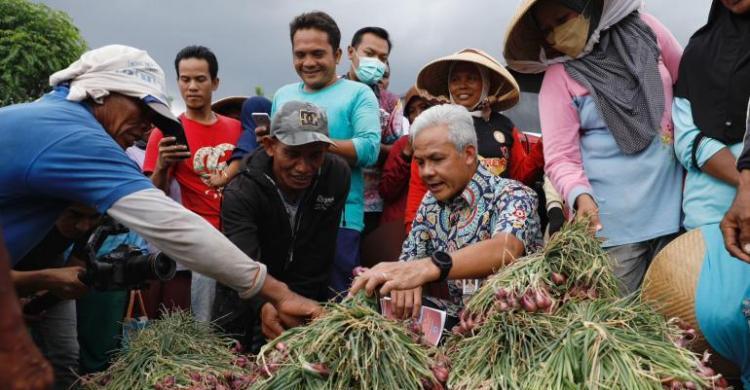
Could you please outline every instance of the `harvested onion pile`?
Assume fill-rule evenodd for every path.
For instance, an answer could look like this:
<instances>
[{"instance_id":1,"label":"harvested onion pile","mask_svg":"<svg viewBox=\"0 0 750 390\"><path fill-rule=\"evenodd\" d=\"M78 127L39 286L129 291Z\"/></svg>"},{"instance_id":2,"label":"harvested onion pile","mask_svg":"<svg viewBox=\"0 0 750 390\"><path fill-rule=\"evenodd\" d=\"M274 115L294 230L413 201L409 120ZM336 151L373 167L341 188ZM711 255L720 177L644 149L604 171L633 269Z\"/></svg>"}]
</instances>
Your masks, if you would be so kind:
<instances>
[{"instance_id":1,"label":"harvested onion pile","mask_svg":"<svg viewBox=\"0 0 750 390\"><path fill-rule=\"evenodd\" d=\"M674 323L667 323L663 317L648 306L640 302L636 296L622 299L604 299L587 301L565 307L570 311L563 319L568 323L561 327L562 332L556 340L540 351L520 387L553 389L574 388L596 388L651 389L658 390L665 388L691 389L713 387L721 388L726 386L723 379L706 370L699 358L689 350L677 345L676 340L682 338L683 331Z\"/></svg>"},{"instance_id":2,"label":"harvested onion pile","mask_svg":"<svg viewBox=\"0 0 750 390\"><path fill-rule=\"evenodd\" d=\"M162 319L151 322L146 328L130 339L128 347L120 352L111 367L106 371L81 378L81 386L86 389L131 390L208 389L236 390L245 389L254 381L254 376L250 370L250 359L239 354L239 346L234 340L218 335L209 324L196 321L189 312L176 311L164 314Z\"/></svg>"},{"instance_id":3,"label":"harvested onion pile","mask_svg":"<svg viewBox=\"0 0 750 390\"><path fill-rule=\"evenodd\" d=\"M401 323L387 319L378 313L374 307L374 301L361 293L338 304L331 304L324 315L305 326L290 329L264 347L257 358L257 363L266 378L255 385L253 389L441 389L448 376L446 361L435 357L435 351L416 342L413 334Z\"/></svg>"},{"instance_id":4,"label":"harvested onion pile","mask_svg":"<svg viewBox=\"0 0 750 390\"><path fill-rule=\"evenodd\" d=\"M448 384L451 389L521 389L634 388L643 389L724 387L723 379L704 366L705 362L683 347L695 331L680 329L675 321L669 322L636 298L618 299L619 286L612 273L608 255L602 249L600 243L588 233L586 224L575 223L566 226L551 240L542 252L527 256L504 268L488 279L467 304L459 322L446 346L452 365Z\"/></svg>"},{"instance_id":5,"label":"harvested onion pile","mask_svg":"<svg viewBox=\"0 0 750 390\"><path fill-rule=\"evenodd\" d=\"M550 240L543 251L528 255L503 268L486 280L482 287L472 297L466 307L466 317L474 317L480 314L486 315L499 311L514 311L523 310L530 313L539 312L551 313L562 304L572 299L589 299L617 297L619 289L618 283L611 271L608 256L603 250L600 243L589 235L585 223L568 224Z\"/></svg>"}]
</instances>

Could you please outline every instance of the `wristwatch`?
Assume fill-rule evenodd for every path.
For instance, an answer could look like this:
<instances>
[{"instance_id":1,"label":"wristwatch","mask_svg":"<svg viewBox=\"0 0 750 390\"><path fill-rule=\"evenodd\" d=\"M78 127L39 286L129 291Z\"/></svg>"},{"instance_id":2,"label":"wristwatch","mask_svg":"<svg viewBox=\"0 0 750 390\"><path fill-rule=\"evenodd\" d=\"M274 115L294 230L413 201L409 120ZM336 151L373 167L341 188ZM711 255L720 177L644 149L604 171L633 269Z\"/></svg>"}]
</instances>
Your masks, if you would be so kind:
<instances>
[{"instance_id":1,"label":"wristwatch","mask_svg":"<svg viewBox=\"0 0 750 390\"><path fill-rule=\"evenodd\" d=\"M432 263L440 270L440 276L438 280L441 282L446 280L451 269L453 265L453 261L451 256L447 252L441 251L436 251L432 254L431 259Z\"/></svg>"}]
</instances>

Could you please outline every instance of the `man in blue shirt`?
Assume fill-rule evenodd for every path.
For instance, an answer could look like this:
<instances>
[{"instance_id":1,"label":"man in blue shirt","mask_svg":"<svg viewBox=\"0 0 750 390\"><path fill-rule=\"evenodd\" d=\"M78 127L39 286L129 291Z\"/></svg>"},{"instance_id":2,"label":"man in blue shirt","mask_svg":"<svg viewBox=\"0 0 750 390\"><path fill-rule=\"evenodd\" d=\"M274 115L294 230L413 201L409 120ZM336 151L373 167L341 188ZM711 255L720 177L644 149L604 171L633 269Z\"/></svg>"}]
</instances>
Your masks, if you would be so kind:
<instances>
[{"instance_id":1,"label":"man in blue shirt","mask_svg":"<svg viewBox=\"0 0 750 390\"><path fill-rule=\"evenodd\" d=\"M4 160L0 167L0 222L13 266L49 232L64 208L75 202L95 207L101 214L106 213L144 238L187 267L210 276L237 290L243 299L258 295L268 299L276 308L286 326L299 324L299 318L317 313L320 309L316 303L295 294L284 284L266 275L266 268L248 257L202 218L188 211L154 187L124 152L153 125L179 136L180 125L167 106L164 72L145 51L119 45L111 45L84 53L80 59L49 78L54 90L36 102L0 108L0 143Z\"/></svg>"},{"instance_id":2,"label":"man in blue shirt","mask_svg":"<svg viewBox=\"0 0 750 390\"><path fill-rule=\"evenodd\" d=\"M297 16L290 25L294 67L302 81L284 86L274 94L272 116L288 101L296 100L309 102L325 109L329 120L330 138L335 142L329 151L344 158L352 167L351 185L337 238L337 247L331 279L331 288L336 292L346 291L350 282L352 269L359 265L359 251L360 235L364 225L364 190L362 168L377 163L380 144L380 114L378 101L370 88L363 83L337 78L336 67L343 53L340 47L340 31L334 20L324 12L312 12Z\"/></svg>"}]
</instances>

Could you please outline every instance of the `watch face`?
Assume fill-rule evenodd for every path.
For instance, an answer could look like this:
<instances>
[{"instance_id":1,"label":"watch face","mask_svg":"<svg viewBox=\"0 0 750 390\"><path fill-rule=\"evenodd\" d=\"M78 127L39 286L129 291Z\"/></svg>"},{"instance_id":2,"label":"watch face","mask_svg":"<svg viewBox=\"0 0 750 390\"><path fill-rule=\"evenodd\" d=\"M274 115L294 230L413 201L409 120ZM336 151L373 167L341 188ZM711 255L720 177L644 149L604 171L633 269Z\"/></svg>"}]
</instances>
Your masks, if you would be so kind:
<instances>
[{"instance_id":1,"label":"watch face","mask_svg":"<svg viewBox=\"0 0 750 390\"><path fill-rule=\"evenodd\" d=\"M442 251L438 251L434 253L434 256L437 261L442 264L451 264L452 260L451 256L447 253Z\"/></svg>"}]
</instances>

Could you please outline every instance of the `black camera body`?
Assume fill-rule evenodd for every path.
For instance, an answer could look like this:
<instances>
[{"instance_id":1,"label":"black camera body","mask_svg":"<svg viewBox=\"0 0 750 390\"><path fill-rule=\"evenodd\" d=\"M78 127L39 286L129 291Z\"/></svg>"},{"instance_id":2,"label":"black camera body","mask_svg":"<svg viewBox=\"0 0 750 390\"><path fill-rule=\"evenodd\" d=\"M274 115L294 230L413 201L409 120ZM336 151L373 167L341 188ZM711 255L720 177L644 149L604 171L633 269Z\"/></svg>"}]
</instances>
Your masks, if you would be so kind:
<instances>
[{"instance_id":1,"label":"black camera body","mask_svg":"<svg viewBox=\"0 0 750 390\"><path fill-rule=\"evenodd\" d=\"M78 276L81 282L98 291L108 291L141 289L147 287L149 281L162 281L171 280L176 272L176 262L162 253L150 254L136 247L127 245L120 245L107 255L100 257L95 256L108 236L118 234L129 233L128 229L107 216L105 222L95 230L86 242L77 242L73 248L73 252L77 257L86 261L86 271ZM37 315L62 300L52 293L46 293L35 298L25 305L22 312L27 315Z\"/></svg>"},{"instance_id":2,"label":"black camera body","mask_svg":"<svg viewBox=\"0 0 750 390\"><path fill-rule=\"evenodd\" d=\"M78 277L82 282L96 290L104 291L138 289L146 287L149 280L156 280L164 281L173 279L176 272L176 263L171 259L162 253L150 254L136 247L125 245L121 245L105 256L88 260L86 272Z\"/></svg>"},{"instance_id":3,"label":"black camera body","mask_svg":"<svg viewBox=\"0 0 750 390\"><path fill-rule=\"evenodd\" d=\"M166 281L172 279L176 272L176 263L163 253L155 254L150 254L138 248L122 244L106 255L97 258L97 253L104 243L107 237L130 232L128 228L108 217L105 222L91 235L85 245L81 247L77 245L73 250L86 260L87 264L85 273L78 277L85 284L99 291L126 290L144 288L150 280Z\"/></svg>"}]
</instances>

